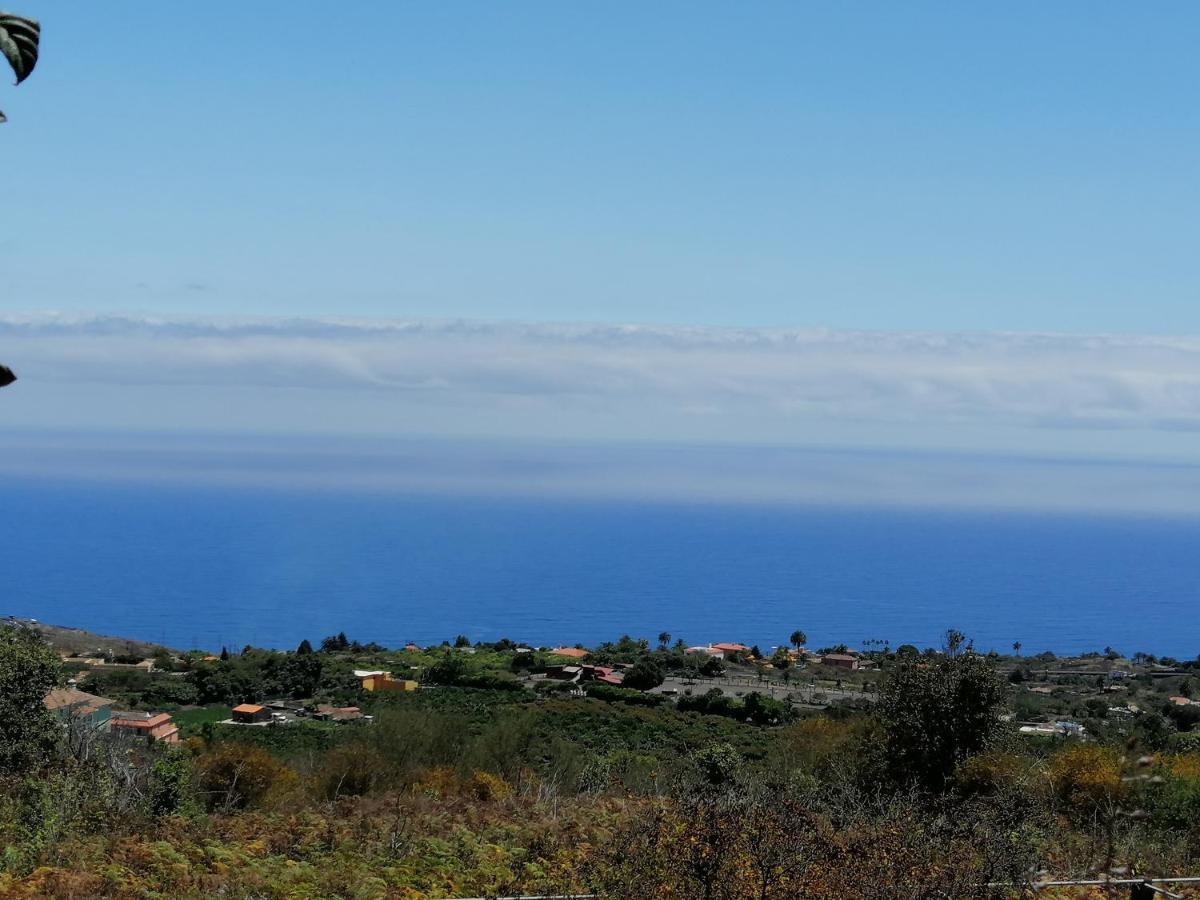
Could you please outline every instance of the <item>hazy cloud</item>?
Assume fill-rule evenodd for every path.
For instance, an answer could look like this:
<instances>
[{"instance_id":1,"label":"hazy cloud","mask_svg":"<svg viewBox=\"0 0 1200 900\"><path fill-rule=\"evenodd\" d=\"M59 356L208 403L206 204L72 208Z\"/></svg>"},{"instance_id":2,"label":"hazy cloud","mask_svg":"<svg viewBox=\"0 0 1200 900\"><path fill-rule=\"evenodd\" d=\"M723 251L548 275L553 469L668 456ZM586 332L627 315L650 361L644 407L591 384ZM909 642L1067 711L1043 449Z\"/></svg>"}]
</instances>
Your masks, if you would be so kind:
<instances>
[{"instance_id":1,"label":"hazy cloud","mask_svg":"<svg viewBox=\"0 0 1200 900\"><path fill-rule=\"evenodd\" d=\"M310 388L385 392L443 404L595 408L618 414L622 408L663 410L681 418L808 419L911 423L1003 422L1027 427L1182 430L1200 428L1200 338L993 333L965 334L682 328L632 326L315 319L201 319L37 314L0 316L0 346L27 382Z\"/></svg>"}]
</instances>

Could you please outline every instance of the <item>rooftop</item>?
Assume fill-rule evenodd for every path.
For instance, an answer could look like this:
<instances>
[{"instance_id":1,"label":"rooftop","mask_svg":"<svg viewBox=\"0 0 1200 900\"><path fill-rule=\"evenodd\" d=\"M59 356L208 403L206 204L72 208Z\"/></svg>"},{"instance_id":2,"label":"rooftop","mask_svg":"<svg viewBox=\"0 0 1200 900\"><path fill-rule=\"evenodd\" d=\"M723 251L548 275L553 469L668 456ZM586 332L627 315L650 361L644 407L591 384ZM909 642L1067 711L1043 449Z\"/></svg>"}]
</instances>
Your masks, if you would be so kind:
<instances>
[{"instance_id":1,"label":"rooftop","mask_svg":"<svg viewBox=\"0 0 1200 900\"><path fill-rule=\"evenodd\" d=\"M44 699L45 706L51 710L79 708L84 711L90 713L107 706L112 707L114 701L71 688L57 688L50 691Z\"/></svg>"}]
</instances>

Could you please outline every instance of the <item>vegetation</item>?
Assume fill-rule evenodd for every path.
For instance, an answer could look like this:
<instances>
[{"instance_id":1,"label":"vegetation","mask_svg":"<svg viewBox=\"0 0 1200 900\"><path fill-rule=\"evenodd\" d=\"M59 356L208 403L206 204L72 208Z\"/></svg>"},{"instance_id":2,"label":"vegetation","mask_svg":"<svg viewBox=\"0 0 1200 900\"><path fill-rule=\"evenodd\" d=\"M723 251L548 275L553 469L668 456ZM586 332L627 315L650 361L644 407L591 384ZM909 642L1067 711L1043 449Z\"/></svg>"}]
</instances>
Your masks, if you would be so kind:
<instances>
[{"instance_id":1,"label":"vegetation","mask_svg":"<svg viewBox=\"0 0 1200 900\"><path fill-rule=\"evenodd\" d=\"M1038 871L1067 876L1112 872L1191 873L1200 859L1200 737L1189 717L1164 714L1194 666L1129 685L1147 709L1123 718L1094 702L1112 685L1085 673L1066 683L1044 681L1063 661L987 657L953 634L941 652L879 648L862 655L866 670L851 672L798 662L786 671L749 656L704 684L696 660L661 634L656 646L627 637L595 649L593 657L624 668L623 686L548 677L561 661L509 641L394 652L340 636L286 654L247 648L222 660L199 654L157 654L154 671L100 667L85 679L141 702L193 692L220 705L185 704L175 715L188 738L175 748L117 740L66 741L39 701L56 678L57 660L29 629L8 629L0 643L8 756L0 804L0 896L438 897L595 892L604 897L782 898L787 897L1016 897ZM300 695L305 702L350 702L374 716L372 723L305 722L263 728L220 725L234 700ZM1085 735L1020 735L1008 716L1033 701L1039 714L1089 713ZM427 686L415 692L373 695L360 690L353 668L409 672ZM1031 693L1029 686L1053 685L1063 695Z\"/></svg>"}]
</instances>

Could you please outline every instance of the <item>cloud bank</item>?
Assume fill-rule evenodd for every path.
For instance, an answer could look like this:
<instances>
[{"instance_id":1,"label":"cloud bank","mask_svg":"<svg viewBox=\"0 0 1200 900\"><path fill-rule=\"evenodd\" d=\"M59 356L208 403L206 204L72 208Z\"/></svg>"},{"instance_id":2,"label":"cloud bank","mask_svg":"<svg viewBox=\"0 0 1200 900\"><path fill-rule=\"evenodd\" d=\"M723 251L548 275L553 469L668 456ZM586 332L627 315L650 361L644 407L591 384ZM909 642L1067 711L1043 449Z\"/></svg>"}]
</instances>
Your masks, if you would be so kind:
<instances>
[{"instance_id":1,"label":"cloud bank","mask_svg":"<svg viewBox=\"0 0 1200 900\"><path fill-rule=\"evenodd\" d=\"M727 422L745 439L773 439L799 422L854 422L944 429L980 423L1026 428L1200 430L1200 338L1002 333L959 334L414 321L315 319L213 319L37 314L0 316L0 352L20 374L27 397L43 386L67 385L320 392L330 407L346 403L345 396L375 394L371 408L435 406L447 410L486 409L578 421L590 414L612 424L628 420L620 435L628 438L649 427L654 437L669 438L679 422L703 423L716 436Z\"/></svg>"}]
</instances>

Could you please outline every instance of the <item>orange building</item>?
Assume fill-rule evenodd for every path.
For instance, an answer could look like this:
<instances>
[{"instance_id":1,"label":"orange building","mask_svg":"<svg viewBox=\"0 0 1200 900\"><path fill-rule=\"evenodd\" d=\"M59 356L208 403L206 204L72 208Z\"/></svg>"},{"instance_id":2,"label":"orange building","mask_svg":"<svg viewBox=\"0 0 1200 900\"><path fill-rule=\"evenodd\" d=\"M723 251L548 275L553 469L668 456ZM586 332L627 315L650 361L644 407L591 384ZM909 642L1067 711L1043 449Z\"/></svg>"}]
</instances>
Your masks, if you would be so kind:
<instances>
[{"instance_id":1,"label":"orange building","mask_svg":"<svg viewBox=\"0 0 1200 900\"><path fill-rule=\"evenodd\" d=\"M270 710L260 705L244 703L232 708L231 715L234 722L240 724L254 724L270 722L272 718Z\"/></svg>"},{"instance_id":2,"label":"orange building","mask_svg":"<svg viewBox=\"0 0 1200 900\"><path fill-rule=\"evenodd\" d=\"M417 690L419 684L413 680L394 679L389 671L375 671L355 670L354 675L359 678L361 689L370 692L404 692Z\"/></svg>"},{"instance_id":3,"label":"orange building","mask_svg":"<svg viewBox=\"0 0 1200 900\"><path fill-rule=\"evenodd\" d=\"M178 727L174 724L170 715L166 713L153 713L126 711L115 712L111 714L110 725L111 733L150 738L166 743L178 743Z\"/></svg>"}]
</instances>

